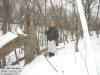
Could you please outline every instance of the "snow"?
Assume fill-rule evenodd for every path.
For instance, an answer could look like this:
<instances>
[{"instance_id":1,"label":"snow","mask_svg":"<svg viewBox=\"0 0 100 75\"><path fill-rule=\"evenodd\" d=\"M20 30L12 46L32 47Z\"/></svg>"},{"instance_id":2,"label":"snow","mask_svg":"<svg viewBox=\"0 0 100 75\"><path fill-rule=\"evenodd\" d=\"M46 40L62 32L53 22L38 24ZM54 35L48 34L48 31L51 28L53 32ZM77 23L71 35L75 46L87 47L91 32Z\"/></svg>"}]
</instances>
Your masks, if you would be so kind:
<instances>
[{"instance_id":1,"label":"snow","mask_svg":"<svg viewBox=\"0 0 100 75\"><path fill-rule=\"evenodd\" d=\"M1 48L6 44L10 42L12 40L13 40L19 36L13 33L9 32L4 35L0 37L0 48Z\"/></svg>"},{"instance_id":2,"label":"snow","mask_svg":"<svg viewBox=\"0 0 100 75\"><path fill-rule=\"evenodd\" d=\"M12 28L12 32L16 34L24 34L20 27L18 26L16 25L18 24L13 25L17 27Z\"/></svg>"},{"instance_id":3,"label":"snow","mask_svg":"<svg viewBox=\"0 0 100 75\"><path fill-rule=\"evenodd\" d=\"M42 74L47 75L45 74L50 74L59 75L57 74L62 75L62 74L77 75L87 75L86 71L84 70L85 66L83 61L79 53L78 52L75 56L74 54L73 47L69 47L73 45L70 44L70 46L65 48L66 49L64 49L57 51L56 56L48 59L53 65L57 70L58 72L55 71L46 60L43 55L38 56L34 61L25 67L20 75L32 75L33 74L38 75ZM80 65L84 64L83 65L83 66Z\"/></svg>"},{"instance_id":4,"label":"snow","mask_svg":"<svg viewBox=\"0 0 100 75\"><path fill-rule=\"evenodd\" d=\"M79 50L81 50L77 53L74 52L74 48L75 42L71 42L67 43L69 44L65 43L65 46L62 42L58 48L57 46L56 56L49 58L47 58L52 64L56 69L58 71L56 72L48 62L43 55L38 56L38 57L29 64L27 65L23 68L21 73L19 74L22 75L34 75L32 74L39 75L52 75L50 74L57 75L88 75L88 73L86 63L85 61L86 57L86 52L87 52L86 48L86 44L85 39L80 39L79 44ZM94 32L93 33L94 35L90 38L92 43L94 56L95 56L96 66L97 64L98 74L100 71L100 49L99 51L100 47L100 38L97 38ZM98 75L100 75L99 73Z\"/></svg>"},{"instance_id":5,"label":"snow","mask_svg":"<svg viewBox=\"0 0 100 75\"><path fill-rule=\"evenodd\" d=\"M42 75L40 74L47 75L51 74L58 75L68 75L66 74L71 75L88 75L87 68L85 60L86 60L87 48L85 39L80 39L79 44L79 52L77 53L74 52L75 41L69 41L68 45L66 42L65 45L63 43L59 44L58 48L57 46L56 56L49 58L47 58L56 69L57 71L57 73L48 62L43 55L41 55L36 58L29 64L22 68L22 73L21 71L20 75L34 75L32 74L38 75ZM92 43L93 49L92 48L93 52L93 55L94 53L97 69L99 74L100 70L100 49L99 51L100 47L100 34L98 39L96 36L96 34L97 33L93 32L93 36L90 38ZM1 37L0 38L0 48L4 46L4 45L8 43L12 40L18 37L17 35L11 32L8 32L8 33ZM18 66L17 64L18 68L20 65L23 66L22 64L24 64L24 61L22 61ZM13 58L14 54L14 53L13 51L13 57L11 52L11 58ZM23 56L24 55L20 56L20 53L18 56L23 57ZM8 65L8 67L10 67L9 64L11 64L10 62ZM21 54L23 54L22 52ZM8 56L7 58L9 58ZM16 60L15 58L14 60ZM91 63L90 61L89 63Z\"/></svg>"},{"instance_id":6,"label":"snow","mask_svg":"<svg viewBox=\"0 0 100 75\"><path fill-rule=\"evenodd\" d=\"M85 15L83 7L82 2L81 0L76 0L78 8L78 9L80 16L81 21L84 34L87 48L85 49L87 49L86 60L85 58L87 69L89 70L87 70L89 75L97 75L97 71L96 64L94 60L94 56L91 43L89 34L88 29L88 27Z\"/></svg>"}]
</instances>

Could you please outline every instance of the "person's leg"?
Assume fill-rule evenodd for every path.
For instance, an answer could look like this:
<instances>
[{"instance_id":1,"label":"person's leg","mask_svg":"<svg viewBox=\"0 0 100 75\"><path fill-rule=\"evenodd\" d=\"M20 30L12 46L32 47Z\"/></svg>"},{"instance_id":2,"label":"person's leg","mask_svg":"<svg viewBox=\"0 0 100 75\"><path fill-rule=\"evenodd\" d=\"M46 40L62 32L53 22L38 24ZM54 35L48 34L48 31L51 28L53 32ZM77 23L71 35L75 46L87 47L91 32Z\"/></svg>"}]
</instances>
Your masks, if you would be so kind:
<instances>
[{"instance_id":1,"label":"person's leg","mask_svg":"<svg viewBox=\"0 0 100 75\"><path fill-rule=\"evenodd\" d=\"M48 41L48 56L51 57L52 45L51 41Z\"/></svg>"},{"instance_id":2,"label":"person's leg","mask_svg":"<svg viewBox=\"0 0 100 75\"><path fill-rule=\"evenodd\" d=\"M54 54L56 50L56 46L53 40L52 45L52 51Z\"/></svg>"},{"instance_id":3,"label":"person's leg","mask_svg":"<svg viewBox=\"0 0 100 75\"><path fill-rule=\"evenodd\" d=\"M48 53L49 57L55 56L56 46L54 43L54 41L48 41Z\"/></svg>"},{"instance_id":4,"label":"person's leg","mask_svg":"<svg viewBox=\"0 0 100 75\"><path fill-rule=\"evenodd\" d=\"M0 61L0 68L2 68L1 59Z\"/></svg>"},{"instance_id":5,"label":"person's leg","mask_svg":"<svg viewBox=\"0 0 100 75\"><path fill-rule=\"evenodd\" d=\"M49 57L55 56L55 53L51 52L49 52Z\"/></svg>"},{"instance_id":6,"label":"person's leg","mask_svg":"<svg viewBox=\"0 0 100 75\"><path fill-rule=\"evenodd\" d=\"M54 43L54 41L51 41L51 45L50 43L51 47L51 51L49 53L49 57L55 56L56 46Z\"/></svg>"}]
</instances>

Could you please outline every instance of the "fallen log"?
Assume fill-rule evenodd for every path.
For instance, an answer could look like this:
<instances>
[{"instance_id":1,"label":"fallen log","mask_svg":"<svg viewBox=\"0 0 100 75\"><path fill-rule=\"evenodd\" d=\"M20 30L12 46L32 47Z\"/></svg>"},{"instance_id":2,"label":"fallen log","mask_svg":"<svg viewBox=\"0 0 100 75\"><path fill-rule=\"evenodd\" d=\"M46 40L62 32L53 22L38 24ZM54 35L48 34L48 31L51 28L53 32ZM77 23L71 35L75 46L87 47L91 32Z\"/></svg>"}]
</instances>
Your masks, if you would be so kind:
<instances>
[{"instance_id":1,"label":"fallen log","mask_svg":"<svg viewBox=\"0 0 100 75\"><path fill-rule=\"evenodd\" d=\"M0 46L0 60L1 60L8 55L13 51L17 49L15 48L18 48L24 40L20 38L24 38L24 36L19 35L21 36L19 36L10 32L8 36L8 33L7 36L6 34L4 38L3 36L0 40L1 41ZM10 37L11 35L15 37ZM5 40L5 38L6 38L6 39Z\"/></svg>"}]
</instances>

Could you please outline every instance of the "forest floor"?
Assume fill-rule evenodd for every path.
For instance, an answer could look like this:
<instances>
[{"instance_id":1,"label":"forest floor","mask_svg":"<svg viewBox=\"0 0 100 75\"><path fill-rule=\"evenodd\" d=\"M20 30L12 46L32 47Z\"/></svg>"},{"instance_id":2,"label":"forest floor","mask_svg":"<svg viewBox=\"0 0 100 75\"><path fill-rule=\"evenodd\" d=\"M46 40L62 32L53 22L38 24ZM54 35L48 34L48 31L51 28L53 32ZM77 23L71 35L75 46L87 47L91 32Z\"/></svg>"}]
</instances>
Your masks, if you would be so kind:
<instances>
[{"instance_id":1,"label":"forest floor","mask_svg":"<svg viewBox=\"0 0 100 75\"><path fill-rule=\"evenodd\" d=\"M50 75L48 74L52 75L50 74L57 75L63 75L61 74L68 75L88 75L85 63L84 62L82 57L84 57L85 59L86 53L86 48L85 41L84 39L80 39L79 44L79 52L75 53L74 51L75 41L71 41L67 44L66 42L65 45L62 43L57 47L56 55L54 57L48 58L48 59L53 66L54 66L57 71L57 73L54 69L48 62L43 55L38 56L36 59L29 64L27 65L23 68L21 73L19 74L22 75L34 75L32 74L37 75ZM99 38L97 38L95 32L93 32L93 36L90 37L91 39L93 50L94 55L97 67L97 68L99 75L100 75L100 35Z\"/></svg>"}]
</instances>

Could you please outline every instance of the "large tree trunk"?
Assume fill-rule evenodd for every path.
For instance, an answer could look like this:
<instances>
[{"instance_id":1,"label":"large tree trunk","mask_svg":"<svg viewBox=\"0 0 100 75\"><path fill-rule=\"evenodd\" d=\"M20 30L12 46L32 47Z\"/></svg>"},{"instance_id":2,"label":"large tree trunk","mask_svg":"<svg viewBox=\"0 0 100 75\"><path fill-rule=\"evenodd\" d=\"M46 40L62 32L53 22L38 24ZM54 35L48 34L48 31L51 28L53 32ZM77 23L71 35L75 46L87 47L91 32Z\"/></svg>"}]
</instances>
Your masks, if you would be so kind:
<instances>
[{"instance_id":1,"label":"large tree trunk","mask_svg":"<svg viewBox=\"0 0 100 75\"><path fill-rule=\"evenodd\" d=\"M34 58L36 55L39 54L39 44L38 44L38 39L37 39L36 29L32 17L30 21L27 20L30 19L29 17L26 20L27 21L27 24L25 24L26 26L25 26L25 29L24 29L25 31L28 35L25 41L24 47L25 47L25 64L27 64L30 63ZM29 22L29 23L28 23Z\"/></svg>"},{"instance_id":2,"label":"large tree trunk","mask_svg":"<svg viewBox=\"0 0 100 75\"><path fill-rule=\"evenodd\" d=\"M6 34L7 32L7 22L8 14L8 10L9 0L3 0L3 8L4 16L3 14L4 21L3 19L3 24L2 28L3 34ZM2 68L5 68L6 64L6 58L3 58L2 61Z\"/></svg>"}]
</instances>

